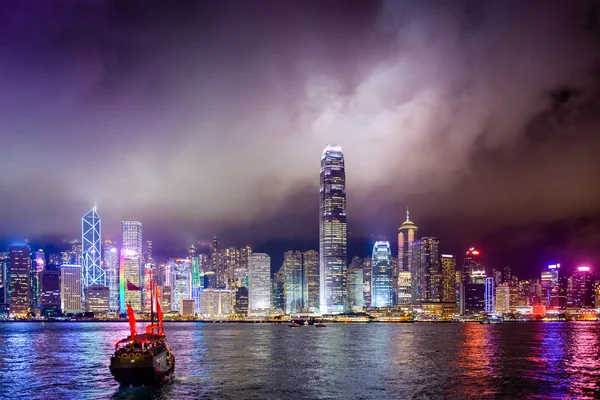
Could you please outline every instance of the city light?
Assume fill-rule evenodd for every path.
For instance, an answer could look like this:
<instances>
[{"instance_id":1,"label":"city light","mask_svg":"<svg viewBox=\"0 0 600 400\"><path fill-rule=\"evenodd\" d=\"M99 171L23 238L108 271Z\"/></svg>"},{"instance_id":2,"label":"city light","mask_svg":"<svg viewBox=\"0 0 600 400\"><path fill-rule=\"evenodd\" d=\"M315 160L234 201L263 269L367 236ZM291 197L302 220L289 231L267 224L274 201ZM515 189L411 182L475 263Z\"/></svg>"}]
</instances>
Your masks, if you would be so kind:
<instances>
[{"instance_id":1,"label":"city light","mask_svg":"<svg viewBox=\"0 0 600 400\"><path fill-rule=\"evenodd\" d=\"M578 266L578 271L583 272L585 272L590 271L590 267L586 266L580 266L579 268Z\"/></svg>"}]
</instances>

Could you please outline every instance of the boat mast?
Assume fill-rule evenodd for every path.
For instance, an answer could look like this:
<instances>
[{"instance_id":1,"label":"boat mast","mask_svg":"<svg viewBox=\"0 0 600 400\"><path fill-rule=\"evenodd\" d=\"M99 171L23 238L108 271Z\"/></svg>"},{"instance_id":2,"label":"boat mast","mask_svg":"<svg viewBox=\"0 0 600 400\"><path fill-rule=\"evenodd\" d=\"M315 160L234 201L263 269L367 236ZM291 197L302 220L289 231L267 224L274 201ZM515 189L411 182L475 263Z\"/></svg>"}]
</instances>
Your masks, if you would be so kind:
<instances>
[{"instance_id":1,"label":"boat mast","mask_svg":"<svg viewBox=\"0 0 600 400\"><path fill-rule=\"evenodd\" d=\"M152 271L150 274L150 281L151 301L151 326L155 325L154 324L154 298L153 294L154 290Z\"/></svg>"}]
</instances>

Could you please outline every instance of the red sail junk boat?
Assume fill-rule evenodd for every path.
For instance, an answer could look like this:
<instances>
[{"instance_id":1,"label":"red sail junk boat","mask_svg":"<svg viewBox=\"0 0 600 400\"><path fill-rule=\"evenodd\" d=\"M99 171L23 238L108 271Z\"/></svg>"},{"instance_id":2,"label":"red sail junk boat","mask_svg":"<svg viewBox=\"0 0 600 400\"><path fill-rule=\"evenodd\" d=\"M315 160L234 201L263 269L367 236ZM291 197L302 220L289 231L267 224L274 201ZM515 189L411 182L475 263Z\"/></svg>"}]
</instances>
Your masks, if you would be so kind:
<instances>
[{"instance_id":1,"label":"red sail junk boat","mask_svg":"<svg viewBox=\"0 0 600 400\"><path fill-rule=\"evenodd\" d=\"M175 358L168 346L163 328L163 316L160 305L158 288L155 288L156 294L152 300L151 323L146 329L145 333L138 334L136 330L136 322L133 309L128 303L127 308L131 334L126 338L115 343L115 351L110 360L109 368L116 381L123 385L149 385L163 383L170 379L173 374L175 366ZM156 299L157 321L155 325L154 321L154 303Z\"/></svg>"}]
</instances>

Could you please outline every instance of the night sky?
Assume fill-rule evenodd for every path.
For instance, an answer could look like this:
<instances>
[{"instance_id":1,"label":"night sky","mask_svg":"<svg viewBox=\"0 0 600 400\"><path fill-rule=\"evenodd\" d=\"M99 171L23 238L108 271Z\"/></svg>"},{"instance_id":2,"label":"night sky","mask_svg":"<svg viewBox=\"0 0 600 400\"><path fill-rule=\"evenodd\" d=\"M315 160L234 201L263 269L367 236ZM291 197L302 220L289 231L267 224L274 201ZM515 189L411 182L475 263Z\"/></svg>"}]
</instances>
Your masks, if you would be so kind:
<instances>
[{"instance_id":1,"label":"night sky","mask_svg":"<svg viewBox=\"0 0 600 400\"><path fill-rule=\"evenodd\" d=\"M106 238L118 239L121 219L142 221L145 239L153 239L156 249L186 248L191 243L218 235L225 246L249 243L278 257L287 248L304 250L318 245L318 200L320 155L328 141L342 145L346 162L350 255L366 255L375 240L385 236L395 244L396 230L404 219L407 204L422 235L440 236L442 252L457 254L472 244L482 246L489 266L502 267L508 263L521 275L538 274L539 268L554 260L572 266L585 262L600 269L600 7L599 1L557 2L487 1L475 2L321 1L204 1L150 2L0 1L0 236L4 242L26 238L42 243L80 235L81 217L91 205L97 204Z\"/></svg>"}]
</instances>

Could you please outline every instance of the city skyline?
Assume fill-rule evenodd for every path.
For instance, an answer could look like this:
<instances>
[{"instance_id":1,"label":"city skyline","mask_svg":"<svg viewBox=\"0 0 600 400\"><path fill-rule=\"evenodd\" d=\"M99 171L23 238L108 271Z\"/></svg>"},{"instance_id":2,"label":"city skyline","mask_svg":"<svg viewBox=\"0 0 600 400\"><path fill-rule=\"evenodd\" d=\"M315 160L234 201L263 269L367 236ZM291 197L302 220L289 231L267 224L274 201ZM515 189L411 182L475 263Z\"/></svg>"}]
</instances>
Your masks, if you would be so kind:
<instances>
[{"instance_id":1,"label":"city skyline","mask_svg":"<svg viewBox=\"0 0 600 400\"><path fill-rule=\"evenodd\" d=\"M593 2L555 2L549 4L501 2L464 3L332 2L328 8L318 4L272 4L264 8L246 4L231 8L221 3L150 4L139 17L114 2L98 2L86 7L77 4L49 5L42 9L13 4L0 5L7 18L0 32L11 51L4 59L0 83L13 97L2 102L3 147L8 149L0 167L12 173L0 176L0 243L26 238L46 241L47 235L77 237L79 228L62 223L79 217L95 203L101 211L106 235L116 239L120 220L136 220L144 222L144 234L167 247L217 235L238 245L252 241L258 246L276 241L314 241L318 211L314 158L328 142L338 142L344 150L348 179L348 242L371 238L392 240L408 204L422 231L437 236L453 253L473 244L494 253L495 257L523 272L554 258L578 257L590 263L600 259L600 192L595 174L600 162L591 151L599 146L597 134L600 85L597 73L599 31ZM363 246L367 255L372 242Z\"/></svg>"}]
</instances>

